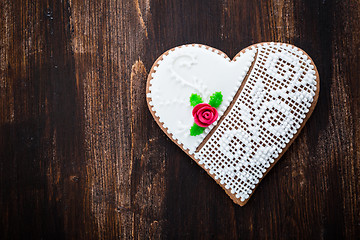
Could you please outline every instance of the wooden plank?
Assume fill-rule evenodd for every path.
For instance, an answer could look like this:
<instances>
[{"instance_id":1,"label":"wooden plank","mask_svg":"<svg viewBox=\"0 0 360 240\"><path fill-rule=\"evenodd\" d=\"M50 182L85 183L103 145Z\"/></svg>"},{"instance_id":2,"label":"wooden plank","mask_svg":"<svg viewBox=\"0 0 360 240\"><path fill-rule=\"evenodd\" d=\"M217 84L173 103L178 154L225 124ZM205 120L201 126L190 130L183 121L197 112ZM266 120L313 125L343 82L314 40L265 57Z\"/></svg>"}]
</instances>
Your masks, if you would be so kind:
<instances>
[{"instance_id":1,"label":"wooden plank","mask_svg":"<svg viewBox=\"0 0 360 240\"><path fill-rule=\"evenodd\" d=\"M5 0L0 3L0 239L148 239L333 239L356 239L360 234L360 88L358 82L360 75L360 5L358 1L303 1L281 0L261 1L207 0L162 1L152 0L114 1L11 1ZM280 41L293 44L305 50L313 59L319 71L321 82L321 89L317 107L302 132L282 158L266 177L246 206L242 208L234 204L212 179L160 131L147 108L144 94L147 74L154 60L165 51L175 46L188 43L201 43L221 49L231 57L248 45L263 41Z\"/></svg>"}]
</instances>

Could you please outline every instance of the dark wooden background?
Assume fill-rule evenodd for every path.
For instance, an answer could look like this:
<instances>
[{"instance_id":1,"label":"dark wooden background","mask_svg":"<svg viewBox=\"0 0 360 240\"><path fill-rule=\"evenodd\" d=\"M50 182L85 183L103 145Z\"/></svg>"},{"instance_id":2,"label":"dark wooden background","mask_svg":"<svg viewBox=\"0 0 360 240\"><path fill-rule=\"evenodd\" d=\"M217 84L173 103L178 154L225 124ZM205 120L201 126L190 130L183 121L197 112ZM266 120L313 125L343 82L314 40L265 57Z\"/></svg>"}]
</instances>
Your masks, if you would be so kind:
<instances>
[{"instance_id":1,"label":"dark wooden background","mask_svg":"<svg viewBox=\"0 0 360 240\"><path fill-rule=\"evenodd\" d=\"M0 0L0 239L338 239L359 239L360 231L360 2L344 0L334 1L246 0L173 0L95 1L61 0L35 1ZM302 132L288 151L263 181L245 207L236 206L219 186L163 133L152 118L145 101L145 86L147 74L154 60L169 48L186 43L203 43L220 49L232 57L244 47L261 41L279 41L293 44L305 50L313 59L318 68L321 81L321 89L317 107Z\"/></svg>"}]
</instances>

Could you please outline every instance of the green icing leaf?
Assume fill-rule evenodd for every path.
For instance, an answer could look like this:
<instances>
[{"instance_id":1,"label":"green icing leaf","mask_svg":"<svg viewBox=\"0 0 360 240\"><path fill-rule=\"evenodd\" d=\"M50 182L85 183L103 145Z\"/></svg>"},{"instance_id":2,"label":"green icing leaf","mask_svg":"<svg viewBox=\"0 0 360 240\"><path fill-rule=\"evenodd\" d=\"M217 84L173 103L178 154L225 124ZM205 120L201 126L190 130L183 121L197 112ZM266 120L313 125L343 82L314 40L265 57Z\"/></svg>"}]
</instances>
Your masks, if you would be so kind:
<instances>
[{"instance_id":1,"label":"green icing leaf","mask_svg":"<svg viewBox=\"0 0 360 240\"><path fill-rule=\"evenodd\" d=\"M195 107L196 105L203 102L203 101L200 95L196 94L192 93L194 94L191 94L190 98L190 102L191 106Z\"/></svg>"},{"instance_id":2,"label":"green icing leaf","mask_svg":"<svg viewBox=\"0 0 360 240\"><path fill-rule=\"evenodd\" d=\"M215 92L210 98L209 105L210 105L215 108L218 108L222 102L223 100L223 96L221 92Z\"/></svg>"},{"instance_id":3,"label":"green icing leaf","mask_svg":"<svg viewBox=\"0 0 360 240\"><path fill-rule=\"evenodd\" d=\"M199 135L204 132L204 129L206 128L198 126L196 123L194 123L190 130L190 134L191 136L195 136Z\"/></svg>"}]
</instances>

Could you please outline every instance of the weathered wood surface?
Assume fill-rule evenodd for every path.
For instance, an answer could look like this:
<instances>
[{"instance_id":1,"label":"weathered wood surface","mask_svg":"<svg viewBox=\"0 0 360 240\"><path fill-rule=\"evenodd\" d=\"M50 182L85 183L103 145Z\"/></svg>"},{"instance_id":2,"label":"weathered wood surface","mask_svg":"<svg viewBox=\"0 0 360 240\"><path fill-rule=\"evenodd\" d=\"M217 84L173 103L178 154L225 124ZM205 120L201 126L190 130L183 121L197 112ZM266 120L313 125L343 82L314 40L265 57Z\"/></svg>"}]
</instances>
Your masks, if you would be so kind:
<instances>
[{"instance_id":1,"label":"weathered wood surface","mask_svg":"<svg viewBox=\"0 0 360 240\"><path fill-rule=\"evenodd\" d=\"M199 0L169 1L149 0L119 1L31 1L1 0L0 5L0 239L240 239L358 239L360 233L360 1L309 1L274 0L268 1ZM186 43L201 43L221 49L231 57L248 45L263 41L279 41L293 44L303 49L312 57L318 68L321 81L321 89L317 107L301 134L261 184L245 207L236 206L217 184L164 134L156 124L147 108L144 94L147 73L155 59L169 48Z\"/></svg>"}]
</instances>

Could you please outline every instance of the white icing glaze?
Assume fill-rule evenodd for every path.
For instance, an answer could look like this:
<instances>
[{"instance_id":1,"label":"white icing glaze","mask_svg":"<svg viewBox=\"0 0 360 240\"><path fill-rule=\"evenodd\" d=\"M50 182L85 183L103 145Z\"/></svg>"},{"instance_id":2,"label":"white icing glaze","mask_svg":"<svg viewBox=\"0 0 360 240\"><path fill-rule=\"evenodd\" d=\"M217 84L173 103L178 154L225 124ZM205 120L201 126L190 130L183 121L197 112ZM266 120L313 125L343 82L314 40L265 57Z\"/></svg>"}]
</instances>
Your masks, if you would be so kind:
<instances>
[{"instance_id":1,"label":"white icing glaze","mask_svg":"<svg viewBox=\"0 0 360 240\"><path fill-rule=\"evenodd\" d=\"M149 93L146 96L151 99L150 104L155 114L166 129L179 144L182 144L184 149L188 149L190 153L193 153L205 137L216 124L217 121L208 127L203 134L196 136L190 136L190 129L194 122L192 115L192 109L189 100L192 93L200 94L204 101L208 104L210 95L217 91L221 91L223 95L223 102L218 109L219 119L231 102L246 75L249 68L254 60L256 50L248 50L232 61L223 54L221 55L215 52L214 49L208 49L203 46L195 45L186 45L173 49L159 61L150 81Z\"/></svg>"},{"instance_id":2,"label":"white icing glaze","mask_svg":"<svg viewBox=\"0 0 360 240\"><path fill-rule=\"evenodd\" d=\"M283 150L299 129L304 120L314 98L317 84L314 68L306 55L295 47L271 43L263 45L257 45L258 52L255 64L243 89L229 112L213 134L195 156L203 167L208 170L213 177L220 180L220 184L241 200L245 201L252 193L256 185L270 166Z\"/></svg>"}]
</instances>

